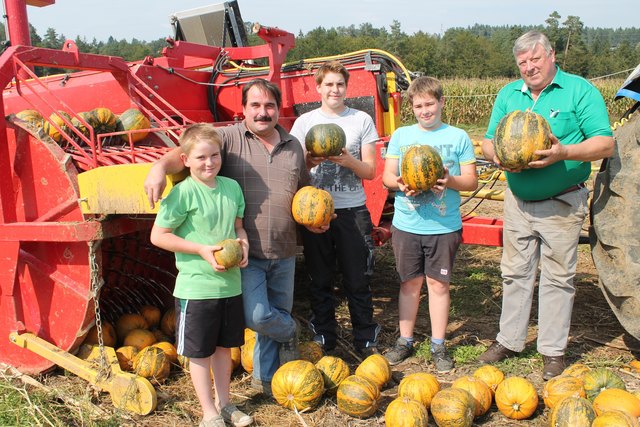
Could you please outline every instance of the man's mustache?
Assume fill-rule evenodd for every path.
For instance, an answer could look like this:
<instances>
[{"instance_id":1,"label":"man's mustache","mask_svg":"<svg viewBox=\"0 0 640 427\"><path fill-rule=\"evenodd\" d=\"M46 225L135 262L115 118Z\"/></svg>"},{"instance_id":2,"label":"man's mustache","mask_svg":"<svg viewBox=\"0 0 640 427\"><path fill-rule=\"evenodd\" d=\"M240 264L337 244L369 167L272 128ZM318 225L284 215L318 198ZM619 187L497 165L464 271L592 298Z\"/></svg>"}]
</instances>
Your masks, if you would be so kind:
<instances>
[{"instance_id":1,"label":"man's mustache","mask_svg":"<svg viewBox=\"0 0 640 427\"><path fill-rule=\"evenodd\" d=\"M254 121L265 122L271 122L272 120L273 119L269 116L263 115L265 116L257 116L254 120Z\"/></svg>"}]
</instances>

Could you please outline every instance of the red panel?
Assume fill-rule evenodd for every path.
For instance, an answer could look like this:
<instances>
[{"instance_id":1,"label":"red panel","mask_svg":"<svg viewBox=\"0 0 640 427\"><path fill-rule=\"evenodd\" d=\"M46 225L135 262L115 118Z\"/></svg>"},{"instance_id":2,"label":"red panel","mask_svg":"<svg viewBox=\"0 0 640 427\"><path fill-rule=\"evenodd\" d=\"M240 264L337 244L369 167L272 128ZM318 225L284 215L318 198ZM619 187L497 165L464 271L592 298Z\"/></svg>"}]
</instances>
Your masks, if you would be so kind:
<instances>
[{"instance_id":1,"label":"red panel","mask_svg":"<svg viewBox=\"0 0 640 427\"><path fill-rule=\"evenodd\" d=\"M475 244L489 246L502 246L502 239L503 223L502 219L473 216L463 217L463 244Z\"/></svg>"}]
</instances>

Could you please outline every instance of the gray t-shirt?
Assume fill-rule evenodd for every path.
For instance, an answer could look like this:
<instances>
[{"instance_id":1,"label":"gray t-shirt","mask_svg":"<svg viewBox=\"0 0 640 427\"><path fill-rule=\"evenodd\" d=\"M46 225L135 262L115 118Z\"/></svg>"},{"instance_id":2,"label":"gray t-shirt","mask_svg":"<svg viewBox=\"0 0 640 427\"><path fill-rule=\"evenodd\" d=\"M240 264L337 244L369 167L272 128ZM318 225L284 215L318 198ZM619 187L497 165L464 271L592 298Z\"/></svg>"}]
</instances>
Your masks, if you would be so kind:
<instances>
[{"instance_id":1,"label":"gray t-shirt","mask_svg":"<svg viewBox=\"0 0 640 427\"><path fill-rule=\"evenodd\" d=\"M374 143L379 139L373 120L367 113L347 107L343 113L336 117L326 115L319 109L308 112L297 118L290 133L298 139L304 147L305 137L310 128L317 124L326 123L332 123L341 127L345 131L347 141L346 148L354 158L361 160L361 146ZM364 205L366 198L361 179L351 170L329 161L325 161L310 170L313 186L327 191L332 195L336 209L349 208Z\"/></svg>"}]
</instances>

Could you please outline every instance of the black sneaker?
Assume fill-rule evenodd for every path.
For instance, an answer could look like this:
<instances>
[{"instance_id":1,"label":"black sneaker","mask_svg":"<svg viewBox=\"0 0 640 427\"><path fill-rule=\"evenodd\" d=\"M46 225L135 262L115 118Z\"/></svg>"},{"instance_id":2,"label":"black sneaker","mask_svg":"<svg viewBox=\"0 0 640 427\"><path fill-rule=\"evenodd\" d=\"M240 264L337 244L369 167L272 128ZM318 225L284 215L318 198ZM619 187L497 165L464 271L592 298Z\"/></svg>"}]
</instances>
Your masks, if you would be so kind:
<instances>
[{"instance_id":1,"label":"black sneaker","mask_svg":"<svg viewBox=\"0 0 640 427\"><path fill-rule=\"evenodd\" d=\"M312 341L318 344L322 349L325 353L332 351L335 349L335 344L333 345L328 345L326 341L324 335L318 334L316 334L312 339Z\"/></svg>"},{"instance_id":2,"label":"black sneaker","mask_svg":"<svg viewBox=\"0 0 640 427\"><path fill-rule=\"evenodd\" d=\"M279 357L280 365L284 364L291 361L300 359L300 353L298 348L300 331L300 325L298 321L294 319L296 328L295 331L294 336L288 341L280 343L279 353Z\"/></svg>"},{"instance_id":3,"label":"black sneaker","mask_svg":"<svg viewBox=\"0 0 640 427\"><path fill-rule=\"evenodd\" d=\"M358 355L364 359L365 358L374 354L380 354L380 353L376 345L372 345L368 345L367 347L356 348L356 351Z\"/></svg>"},{"instance_id":4,"label":"black sneaker","mask_svg":"<svg viewBox=\"0 0 640 427\"><path fill-rule=\"evenodd\" d=\"M440 373L446 373L452 370L454 366L454 363L448 353L445 344L437 344L431 343L431 355L437 371Z\"/></svg>"},{"instance_id":5,"label":"black sneaker","mask_svg":"<svg viewBox=\"0 0 640 427\"><path fill-rule=\"evenodd\" d=\"M408 342L405 338L399 337L394 346L383 355L388 361L390 365L394 366L400 363L412 355L413 351L413 344Z\"/></svg>"}]
</instances>

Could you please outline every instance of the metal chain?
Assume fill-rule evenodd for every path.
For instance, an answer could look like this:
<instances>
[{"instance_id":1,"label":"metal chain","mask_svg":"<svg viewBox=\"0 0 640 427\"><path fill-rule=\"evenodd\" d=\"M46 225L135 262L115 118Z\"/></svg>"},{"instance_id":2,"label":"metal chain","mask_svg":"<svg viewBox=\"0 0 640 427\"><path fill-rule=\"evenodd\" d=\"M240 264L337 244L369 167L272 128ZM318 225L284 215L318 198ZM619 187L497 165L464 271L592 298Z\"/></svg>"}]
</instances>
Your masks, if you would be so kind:
<instances>
[{"instance_id":1,"label":"metal chain","mask_svg":"<svg viewBox=\"0 0 640 427\"><path fill-rule=\"evenodd\" d=\"M99 274L99 267L96 258L96 253L97 249L100 244L99 241L91 241L88 243L89 247L89 258L90 276L91 292L94 303L95 322L97 333L100 356L99 361L98 374L97 379L100 380L108 377L110 373L109 363L108 363L104 347L103 330L99 302L99 296L100 290L104 282L103 278Z\"/></svg>"}]
</instances>

